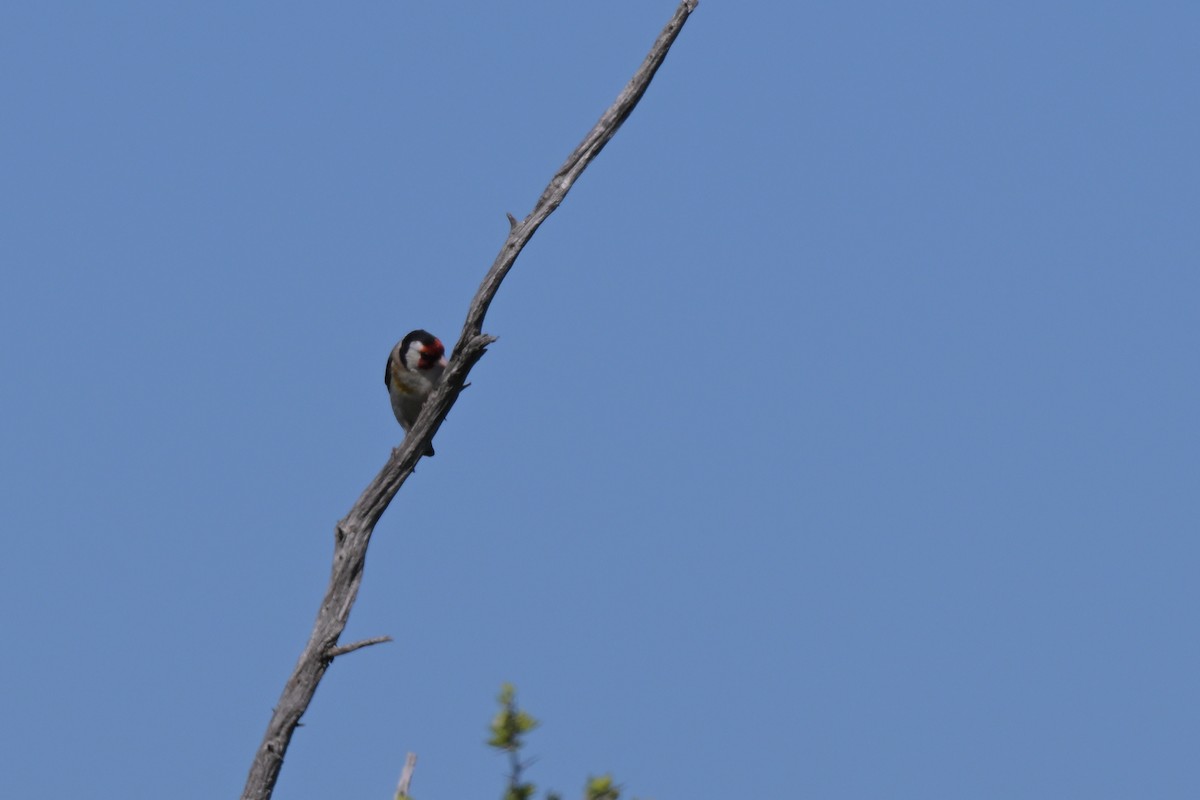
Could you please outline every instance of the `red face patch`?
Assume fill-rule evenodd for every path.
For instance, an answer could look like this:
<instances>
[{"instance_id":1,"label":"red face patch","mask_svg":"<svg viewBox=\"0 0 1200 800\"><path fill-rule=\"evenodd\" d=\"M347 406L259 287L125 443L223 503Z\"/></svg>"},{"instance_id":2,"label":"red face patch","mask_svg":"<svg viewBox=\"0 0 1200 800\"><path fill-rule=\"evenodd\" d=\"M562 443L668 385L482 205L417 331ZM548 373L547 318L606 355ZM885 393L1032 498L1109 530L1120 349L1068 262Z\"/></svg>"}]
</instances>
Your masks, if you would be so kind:
<instances>
[{"instance_id":1,"label":"red face patch","mask_svg":"<svg viewBox=\"0 0 1200 800\"><path fill-rule=\"evenodd\" d=\"M418 366L421 369L427 369L437 364L444 355L444 347L440 340L435 338L432 344L422 346L420 350L420 356Z\"/></svg>"}]
</instances>

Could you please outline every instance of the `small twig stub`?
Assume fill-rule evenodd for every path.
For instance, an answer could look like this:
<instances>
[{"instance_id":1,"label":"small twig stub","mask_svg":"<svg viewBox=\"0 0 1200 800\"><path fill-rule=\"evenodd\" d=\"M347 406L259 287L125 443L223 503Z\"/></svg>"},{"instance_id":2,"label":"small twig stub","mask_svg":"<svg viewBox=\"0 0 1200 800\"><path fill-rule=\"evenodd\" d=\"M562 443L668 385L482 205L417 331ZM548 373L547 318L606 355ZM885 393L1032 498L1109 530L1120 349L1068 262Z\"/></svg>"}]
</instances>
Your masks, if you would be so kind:
<instances>
[{"instance_id":1,"label":"small twig stub","mask_svg":"<svg viewBox=\"0 0 1200 800\"><path fill-rule=\"evenodd\" d=\"M391 636L379 636L345 645L335 647L328 650L326 655L330 659L353 652L359 649L377 644L394 641Z\"/></svg>"}]
</instances>

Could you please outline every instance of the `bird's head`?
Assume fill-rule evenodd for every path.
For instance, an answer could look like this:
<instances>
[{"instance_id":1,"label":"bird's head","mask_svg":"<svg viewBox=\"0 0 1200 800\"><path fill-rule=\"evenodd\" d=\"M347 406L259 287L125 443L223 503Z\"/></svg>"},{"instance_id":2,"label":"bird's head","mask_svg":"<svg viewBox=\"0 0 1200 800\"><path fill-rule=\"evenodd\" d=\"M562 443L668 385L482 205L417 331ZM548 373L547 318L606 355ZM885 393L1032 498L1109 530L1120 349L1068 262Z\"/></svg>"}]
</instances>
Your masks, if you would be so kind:
<instances>
[{"instance_id":1,"label":"bird's head","mask_svg":"<svg viewBox=\"0 0 1200 800\"><path fill-rule=\"evenodd\" d=\"M398 358L403 368L413 371L426 371L446 365L445 358L445 348L441 341L436 337L424 330L419 329L411 332L404 337L399 346Z\"/></svg>"}]
</instances>

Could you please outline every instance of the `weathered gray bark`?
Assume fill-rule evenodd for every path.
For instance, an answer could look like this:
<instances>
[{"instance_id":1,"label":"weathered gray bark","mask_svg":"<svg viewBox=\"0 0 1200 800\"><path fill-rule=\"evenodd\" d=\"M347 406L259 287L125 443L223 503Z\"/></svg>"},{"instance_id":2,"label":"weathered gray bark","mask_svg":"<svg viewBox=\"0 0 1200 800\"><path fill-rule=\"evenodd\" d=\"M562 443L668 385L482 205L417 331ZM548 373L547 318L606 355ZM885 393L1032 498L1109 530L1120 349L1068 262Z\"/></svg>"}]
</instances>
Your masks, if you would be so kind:
<instances>
[{"instance_id":1,"label":"weathered gray bark","mask_svg":"<svg viewBox=\"0 0 1200 800\"><path fill-rule=\"evenodd\" d=\"M440 387L431 395L412 429L335 529L334 555L331 577L309 640L284 688L256 754L242 796L243 800L265 800L271 797L289 742L323 675L335 657L387 637L339 647L338 640L343 631L360 586L368 545L375 525L424 452L466 384L468 374L495 338L481 332L485 314L501 283L522 250L539 227L561 203L575 181L616 132L640 100L698 0L683 0L630 82L553 177L530 214L521 221L509 216L511 231L470 304L466 320Z\"/></svg>"}]
</instances>

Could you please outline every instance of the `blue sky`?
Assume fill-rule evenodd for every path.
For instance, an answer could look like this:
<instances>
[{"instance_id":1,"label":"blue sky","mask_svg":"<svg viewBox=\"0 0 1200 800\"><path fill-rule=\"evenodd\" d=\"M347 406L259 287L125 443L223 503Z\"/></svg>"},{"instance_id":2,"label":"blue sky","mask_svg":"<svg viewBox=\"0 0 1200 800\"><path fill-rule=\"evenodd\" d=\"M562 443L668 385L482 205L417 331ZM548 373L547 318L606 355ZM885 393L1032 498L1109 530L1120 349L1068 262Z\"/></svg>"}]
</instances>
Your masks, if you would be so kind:
<instances>
[{"instance_id":1,"label":"blue sky","mask_svg":"<svg viewBox=\"0 0 1200 800\"><path fill-rule=\"evenodd\" d=\"M1017 798L1198 797L1200 377L1199 6L1181 2L705 3L691 19L641 106L529 246L501 290L485 329L498 337L420 467L379 524L346 640L389 634L398 640L336 661L292 743L277 798L390 797L406 751L418 752L416 798L499 797L504 766L483 744L499 684L511 680L543 727L529 739L533 781L575 797L587 774L611 771L636 797ZM333 528L400 439L380 377L391 344L415 326L455 340L471 296L508 231L504 213L526 214L550 176L628 79L673 9L673 2L558 3L6 3L0 13L0 334L0 502L7 534L0 572L5 658L0 660L0 788L6 797L236 797L283 681L305 641L328 574Z\"/></svg>"}]
</instances>

